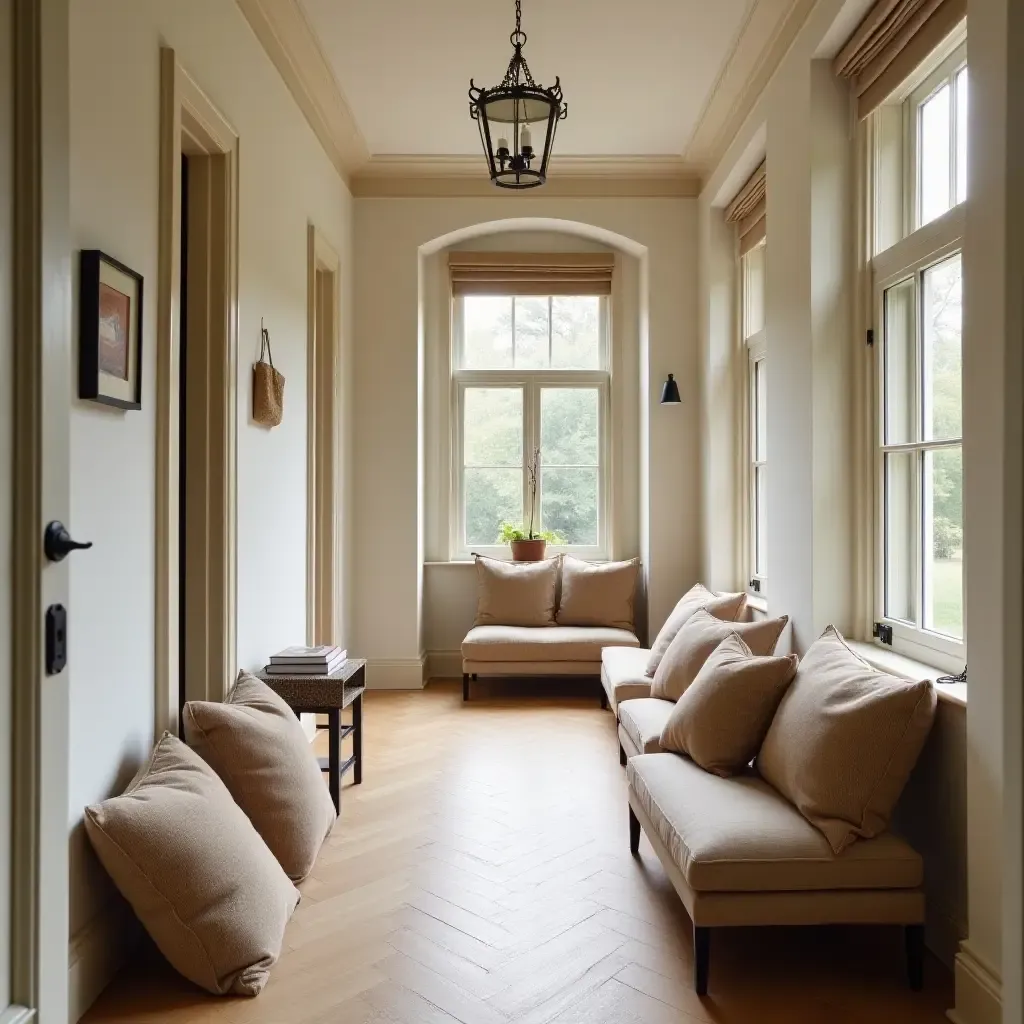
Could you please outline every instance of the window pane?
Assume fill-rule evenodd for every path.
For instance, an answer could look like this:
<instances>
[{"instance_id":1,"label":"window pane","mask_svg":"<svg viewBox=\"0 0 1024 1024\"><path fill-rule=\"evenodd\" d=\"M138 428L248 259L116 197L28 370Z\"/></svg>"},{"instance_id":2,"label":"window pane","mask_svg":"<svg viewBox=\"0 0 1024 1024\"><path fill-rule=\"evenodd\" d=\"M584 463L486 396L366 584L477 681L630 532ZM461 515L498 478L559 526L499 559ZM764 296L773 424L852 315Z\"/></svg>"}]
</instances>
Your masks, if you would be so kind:
<instances>
[{"instance_id":1,"label":"window pane","mask_svg":"<svg viewBox=\"0 0 1024 1024\"><path fill-rule=\"evenodd\" d=\"M598 470L594 468L541 468L541 529L554 531L564 543L572 545L596 545L598 541Z\"/></svg>"},{"instance_id":2,"label":"window pane","mask_svg":"<svg viewBox=\"0 0 1024 1024\"><path fill-rule=\"evenodd\" d=\"M481 467L522 466L523 438L523 391L519 388L467 388L464 394L464 431L463 454L464 465Z\"/></svg>"},{"instance_id":3,"label":"window pane","mask_svg":"<svg viewBox=\"0 0 1024 1024\"><path fill-rule=\"evenodd\" d=\"M947 83L921 105L919 114L920 136L919 144L920 224L926 224L950 209L950 91Z\"/></svg>"},{"instance_id":4,"label":"window pane","mask_svg":"<svg viewBox=\"0 0 1024 1024\"><path fill-rule=\"evenodd\" d=\"M962 262L958 254L924 271L923 278L924 437L929 440L959 438L962 434L962 357L961 334Z\"/></svg>"},{"instance_id":5,"label":"window pane","mask_svg":"<svg viewBox=\"0 0 1024 1024\"><path fill-rule=\"evenodd\" d=\"M764 328L765 251L767 247L762 243L743 256L743 290L743 339L749 338Z\"/></svg>"},{"instance_id":6,"label":"window pane","mask_svg":"<svg viewBox=\"0 0 1024 1024\"><path fill-rule=\"evenodd\" d=\"M767 456L767 383L765 361L761 359L754 363L754 398L755 402L754 419L754 459L758 462L767 462Z\"/></svg>"},{"instance_id":7,"label":"window pane","mask_svg":"<svg viewBox=\"0 0 1024 1024\"><path fill-rule=\"evenodd\" d=\"M963 579L962 448L953 448L927 452L925 456L924 481L924 542L925 564L924 583L925 627L958 638L963 638Z\"/></svg>"},{"instance_id":8,"label":"window pane","mask_svg":"<svg viewBox=\"0 0 1024 1024\"><path fill-rule=\"evenodd\" d=\"M915 473L918 456L914 451L885 454L885 613L888 617L912 622L916 620L914 578L915 547L914 542L918 516L915 498Z\"/></svg>"},{"instance_id":9,"label":"window pane","mask_svg":"<svg viewBox=\"0 0 1024 1024\"><path fill-rule=\"evenodd\" d=\"M767 576L767 523L766 466L757 466L754 471L755 547L755 574L763 578Z\"/></svg>"},{"instance_id":10,"label":"window pane","mask_svg":"<svg viewBox=\"0 0 1024 1024\"><path fill-rule=\"evenodd\" d=\"M522 469L495 469L467 468L464 472L466 537L466 545L494 545L499 543L499 532L502 522L520 523L523 514Z\"/></svg>"},{"instance_id":11,"label":"window pane","mask_svg":"<svg viewBox=\"0 0 1024 1024\"><path fill-rule=\"evenodd\" d=\"M884 361L885 444L900 444L917 440L915 426L916 378L915 282L912 278L886 289L884 300Z\"/></svg>"},{"instance_id":12,"label":"window pane","mask_svg":"<svg viewBox=\"0 0 1024 1024\"><path fill-rule=\"evenodd\" d=\"M529 369L547 368L549 364L549 299L545 297L515 297L515 367Z\"/></svg>"},{"instance_id":13,"label":"window pane","mask_svg":"<svg viewBox=\"0 0 1024 1024\"><path fill-rule=\"evenodd\" d=\"M956 171L956 202L960 203L966 201L968 172L967 163L968 127L968 81L967 68L965 67L956 75L955 82L957 112L956 113L957 162Z\"/></svg>"},{"instance_id":14,"label":"window pane","mask_svg":"<svg viewBox=\"0 0 1024 1024\"><path fill-rule=\"evenodd\" d=\"M579 466L596 467L599 463L599 391L595 388L544 388L541 392L541 444L542 464L547 467L560 466Z\"/></svg>"},{"instance_id":15,"label":"window pane","mask_svg":"<svg viewBox=\"0 0 1024 1024\"><path fill-rule=\"evenodd\" d=\"M463 368L474 369L488 369L513 368L512 332L512 297L476 296L463 296Z\"/></svg>"},{"instance_id":16,"label":"window pane","mask_svg":"<svg viewBox=\"0 0 1024 1024\"><path fill-rule=\"evenodd\" d=\"M552 297L551 320L552 342L551 367L563 369L599 369L601 364L600 341L600 320L601 302L598 296Z\"/></svg>"}]
</instances>

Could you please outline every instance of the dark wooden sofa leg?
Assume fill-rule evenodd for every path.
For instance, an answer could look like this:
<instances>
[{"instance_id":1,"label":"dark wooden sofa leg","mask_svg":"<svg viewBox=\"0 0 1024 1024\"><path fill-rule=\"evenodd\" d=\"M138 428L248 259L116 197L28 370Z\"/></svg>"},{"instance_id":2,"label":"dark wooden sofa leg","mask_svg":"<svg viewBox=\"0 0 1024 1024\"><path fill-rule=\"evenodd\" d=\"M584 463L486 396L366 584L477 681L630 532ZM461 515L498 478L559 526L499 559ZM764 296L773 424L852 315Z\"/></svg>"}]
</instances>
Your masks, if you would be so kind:
<instances>
[{"instance_id":1,"label":"dark wooden sofa leg","mask_svg":"<svg viewBox=\"0 0 1024 1024\"><path fill-rule=\"evenodd\" d=\"M470 679L469 674L463 673L463 701L465 702L469 700L470 686L469 687Z\"/></svg>"},{"instance_id":2,"label":"dark wooden sofa leg","mask_svg":"<svg viewBox=\"0 0 1024 1024\"><path fill-rule=\"evenodd\" d=\"M630 850L632 855L637 856L639 852L639 847L641 831L641 825L631 806L628 808L629 814Z\"/></svg>"},{"instance_id":3,"label":"dark wooden sofa leg","mask_svg":"<svg viewBox=\"0 0 1024 1024\"><path fill-rule=\"evenodd\" d=\"M707 995L710 952L711 929L707 927L699 927L695 925L693 929L694 959L694 986L698 997Z\"/></svg>"},{"instance_id":4,"label":"dark wooden sofa leg","mask_svg":"<svg viewBox=\"0 0 1024 1024\"><path fill-rule=\"evenodd\" d=\"M620 742L619 747L619 751L620 765L624 767L627 763L627 757L626 753Z\"/></svg>"},{"instance_id":5,"label":"dark wooden sofa leg","mask_svg":"<svg viewBox=\"0 0 1024 1024\"><path fill-rule=\"evenodd\" d=\"M925 950L925 935L924 926L920 924L906 926L905 938L908 980L912 991L921 991L923 987L924 962Z\"/></svg>"},{"instance_id":6,"label":"dark wooden sofa leg","mask_svg":"<svg viewBox=\"0 0 1024 1024\"><path fill-rule=\"evenodd\" d=\"M609 704L607 694L602 683L600 693L600 705L602 710L606 710L609 708Z\"/></svg>"}]
</instances>

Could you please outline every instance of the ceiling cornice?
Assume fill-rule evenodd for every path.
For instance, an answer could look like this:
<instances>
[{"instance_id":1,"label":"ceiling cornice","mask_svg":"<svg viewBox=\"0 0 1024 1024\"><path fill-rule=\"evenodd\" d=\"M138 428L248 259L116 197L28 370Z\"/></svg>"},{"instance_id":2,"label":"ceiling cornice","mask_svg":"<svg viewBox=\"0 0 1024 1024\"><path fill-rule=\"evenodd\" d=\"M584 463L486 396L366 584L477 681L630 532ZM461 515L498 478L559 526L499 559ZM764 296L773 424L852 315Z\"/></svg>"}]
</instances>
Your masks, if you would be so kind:
<instances>
[{"instance_id":1,"label":"ceiling cornice","mask_svg":"<svg viewBox=\"0 0 1024 1024\"><path fill-rule=\"evenodd\" d=\"M237 0L238 4L333 164L345 180L370 158L366 143L332 71L330 64L298 0Z\"/></svg>"},{"instance_id":2,"label":"ceiling cornice","mask_svg":"<svg viewBox=\"0 0 1024 1024\"><path fill-rule=\"evenodd\" d=\"M752 109L815 5L816 0L755 0L730 55L710 95L685 153L687 160L707 173L715 168Z\"/></svg>"},{"instance_id":3,"label":"ceiling cornice","mask_svg":"<svg viewBox=\"0 0 1024 1024\"><path fill-rule=\"evenodd\" d=\"M679 156L556 156L552 158L549 180L537 195L563 197L691 197L699 195L701 180ZM358 197L459 197L529 196L533 190L518 192L496 188L487 176L483 154L476 156L427 156L399 155L374 157L351 178L351 192Z\"/></svg>"}]
</instances>

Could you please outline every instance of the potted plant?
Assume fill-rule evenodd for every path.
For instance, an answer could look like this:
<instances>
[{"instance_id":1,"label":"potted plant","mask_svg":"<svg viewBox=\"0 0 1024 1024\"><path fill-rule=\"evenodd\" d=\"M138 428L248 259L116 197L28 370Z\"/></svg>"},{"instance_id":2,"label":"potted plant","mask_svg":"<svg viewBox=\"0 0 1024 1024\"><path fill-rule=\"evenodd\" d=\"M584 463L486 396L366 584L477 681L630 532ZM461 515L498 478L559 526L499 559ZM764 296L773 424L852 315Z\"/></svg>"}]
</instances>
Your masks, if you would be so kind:
<instances>
[{"instance_id":1,"label":"potted plant","mask_svg":"<svg viewBox=\"0 0 1024 1024\"><path fill-rule=\"evenodd\" d=\"M527 467L528 481L529 515L526 525L518 525L508 522L501 523L499 538L500 543L511 545L512 560L529 562L544 560L547 542L558 543L562 540L554 531L534 531L537 499L540 449L536 448Z\"/></svg>"}]
</instances>

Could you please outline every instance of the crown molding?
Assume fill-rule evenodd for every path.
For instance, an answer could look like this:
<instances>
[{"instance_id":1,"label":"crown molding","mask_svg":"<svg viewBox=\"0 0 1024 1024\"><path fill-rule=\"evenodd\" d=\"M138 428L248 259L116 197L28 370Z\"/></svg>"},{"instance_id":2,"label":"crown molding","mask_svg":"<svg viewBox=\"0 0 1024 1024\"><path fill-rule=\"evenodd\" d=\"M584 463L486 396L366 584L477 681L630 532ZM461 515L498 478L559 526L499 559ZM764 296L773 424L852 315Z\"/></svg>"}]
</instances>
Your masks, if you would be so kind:
<instances>
[{"instance_id":1,"label":"crown molding","mask_svg":"<svg viewBox=\"0 0 1024 1024\"><path fill-rule=\"evenodd\" d=\"M746 21L710 95L684 154L689 163L707 173L713 170L740 129L815 5L816 0L755 0Z\"/></svg>"},{"instance_id":2,"label":"crown molding","mask_svg":"<svg viewBox=\"0 0 1024 1024\"><path fill-rule=\"evenodd\" d=\"M701 180L690 165L678 156L556 156L552 157L549 180L537 195L584 198L605 197L693 197L699 195ZM483 156L435 156L394 155L372 157L351 179L352 194L357 197L493 197L497 195L512 197L530 195L534 190L518 192L496 188L487 177Z\"/></svg>"},{"instance_id":3,"label":"crown molding","mask_svg":"<svg viewBox=\"0 0 1024 1024\"><path fill-rule=\"evenodd\" d=\"M367 145L332 71L330 64L298 0L236 0L239 6L336 169L345 180L370 157Z\"/></svg>"}]
</instances>

